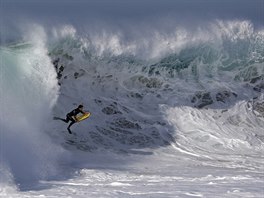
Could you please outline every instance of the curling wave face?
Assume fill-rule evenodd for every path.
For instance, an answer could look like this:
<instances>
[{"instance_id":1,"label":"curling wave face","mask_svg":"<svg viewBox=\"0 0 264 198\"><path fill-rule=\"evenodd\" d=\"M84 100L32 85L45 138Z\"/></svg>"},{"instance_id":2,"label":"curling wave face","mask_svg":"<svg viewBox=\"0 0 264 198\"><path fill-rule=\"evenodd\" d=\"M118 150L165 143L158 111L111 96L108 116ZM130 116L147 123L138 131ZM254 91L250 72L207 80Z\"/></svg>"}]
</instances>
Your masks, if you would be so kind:
<instances>
[{"instance_id":1,"label":"curling wave face","mask_svg":"<svg viewBox=\"0 0 264 198\"><path fill-rule=\"evenodd\" d=\"M65 146L88 151L105 148L127 152L140 148L157 148L172 145L176 148L191 156L210 156L207 158L217 158L221 155L210 157L212 150L219 154L226 147L225 155L230 152L234 154L247 152L247 148L252 155L255 151L259 157L263 148L263 136L262 131L263 123L262 112L259 117L252 113L255 109L254 103L262 104L263 90L264 35L262 30L255 30L251 23L247 21L216 21L205 28L190 32L183 28L179 28L172 32L155 31L146 37L141 36L133 40L126 39L122 32L113 33L104 31L95 35L79 36L73 26L66 26L60 29L54 29L56 41L51 43L49 52L53 60L58 59L57 72L61 89L61 94L55 109L55 114L64 114L73 107L72 101L79 103L83 102L93 114L89 121L82 123L74 129L78 135L76 139L64 142ZM55 124L52 131L61 130L62 124ZM257 109L261 112L261 104Z\"/></svg>"}]
</instances>

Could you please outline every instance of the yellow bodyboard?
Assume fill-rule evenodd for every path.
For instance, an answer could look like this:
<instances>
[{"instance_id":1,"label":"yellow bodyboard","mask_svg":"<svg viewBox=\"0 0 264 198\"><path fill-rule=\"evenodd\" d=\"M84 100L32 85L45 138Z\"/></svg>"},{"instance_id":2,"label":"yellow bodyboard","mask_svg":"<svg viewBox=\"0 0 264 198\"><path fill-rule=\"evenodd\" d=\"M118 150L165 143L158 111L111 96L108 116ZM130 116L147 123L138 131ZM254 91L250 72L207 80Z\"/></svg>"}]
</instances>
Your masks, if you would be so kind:
<instances>
[{"instance_id":1,"label":"yellow bodyboard","mask_svg":"<svg viewBox=\"0 0 264 198\"><path fill-rule=\"evenodd\" d=\"M90 117L91 113L89 112L86 113L82 115L78 116L77 117L77 122L79 122L86 119Z\"/></svg>"}]
</instances>

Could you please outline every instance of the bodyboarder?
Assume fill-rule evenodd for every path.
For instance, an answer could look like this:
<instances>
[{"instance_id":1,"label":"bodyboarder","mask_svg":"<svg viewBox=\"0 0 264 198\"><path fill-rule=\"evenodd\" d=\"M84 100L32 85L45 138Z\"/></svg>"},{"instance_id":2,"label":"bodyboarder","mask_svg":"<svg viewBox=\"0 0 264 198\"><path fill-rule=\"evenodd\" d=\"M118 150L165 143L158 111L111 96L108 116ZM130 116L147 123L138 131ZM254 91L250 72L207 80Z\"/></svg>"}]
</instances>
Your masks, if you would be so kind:
<instances>
[{"instance_id":1,"label":"bodyboarder","mask_svg":"<svg viewBox=\"0 0 264 198\"><path fill-rule=\"evenodd\" d=\"M66 115L66 119L58 118L59 117L54 117L54 119L61 120L67 123L70 121L71 121L68 127L67 128L68 131L71 135L72 133L70 129L70 128L73 124L77 122L77 115L80 113L82 113L84 116L85 112L83 110L83 105L79 105L78 108L75 109L70 112Z\"/></svg>"}]
</instances>

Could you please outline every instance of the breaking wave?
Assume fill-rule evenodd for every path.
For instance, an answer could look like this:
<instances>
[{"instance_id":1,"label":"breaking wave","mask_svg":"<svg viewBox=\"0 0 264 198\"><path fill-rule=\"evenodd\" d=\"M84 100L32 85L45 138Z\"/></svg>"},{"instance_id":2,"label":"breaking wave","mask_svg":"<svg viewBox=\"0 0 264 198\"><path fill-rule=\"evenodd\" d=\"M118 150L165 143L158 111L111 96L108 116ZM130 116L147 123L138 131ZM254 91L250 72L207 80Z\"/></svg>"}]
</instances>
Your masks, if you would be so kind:
<instances>
[{"instance_id":1,"label":"breaking wave","mask_svg":"<svg viewBox=\"0 0 264 198\"><path fill-rule=\"evenodd\" d=\"M127 35L121 30L112 31L104 30L79 34L73 26L69 25L48 29L44 29L38 26L24 40L31 42L8 45L0 48L3 62L1 66L1 117L1 163L5 172L10 173L20 182L31 175L37 179L53 173L46 173L54 170L62 152L62 147L71 150L95 151L108 149L124 153L140 153L138 149L150 149L152 153L159 148L172 148L184 157L194 157L206 164L214 165L221 160L228 159L231 165L250 166L261 167L261 162L253 160L246 165L242 157L245 153L250 159L263 158L264 135L262 131L264 124L263 117L264 63L264 30L255 30L250 21L216 21L191 31L183 27L176 27L174 31L167 32L159 29L143 34L139 30ZM73 130L76 135L68 138L65 123L51 120L52 116L63 116L79 103L83 103L86 109L92 112L92 116L86 121L73 126ZM21 164L22 168L16 165Z\"/></svg>"}]
</instances>

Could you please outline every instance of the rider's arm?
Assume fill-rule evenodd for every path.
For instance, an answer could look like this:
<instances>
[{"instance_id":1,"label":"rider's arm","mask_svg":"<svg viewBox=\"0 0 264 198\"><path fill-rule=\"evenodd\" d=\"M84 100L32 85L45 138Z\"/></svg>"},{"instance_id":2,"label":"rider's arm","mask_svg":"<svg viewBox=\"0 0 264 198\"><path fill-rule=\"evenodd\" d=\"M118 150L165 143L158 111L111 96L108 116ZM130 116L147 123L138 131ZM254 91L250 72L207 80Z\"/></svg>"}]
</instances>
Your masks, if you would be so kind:
<instances>
[{"instance_id":1,"label":"rider's arm","mask_svg":"<svg viewBox=\"0 0 264 198\"><path fill-rule=\"evenodd\" d=\"M77 121L77 116L75 116L77 115L73 116L75 121Z\"/></svg>"}]
</instances>

